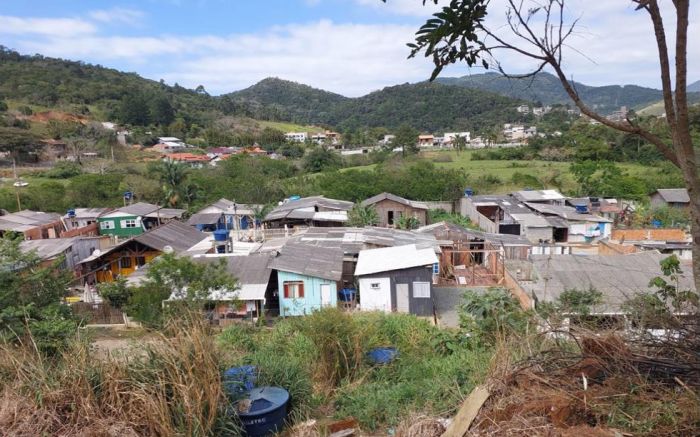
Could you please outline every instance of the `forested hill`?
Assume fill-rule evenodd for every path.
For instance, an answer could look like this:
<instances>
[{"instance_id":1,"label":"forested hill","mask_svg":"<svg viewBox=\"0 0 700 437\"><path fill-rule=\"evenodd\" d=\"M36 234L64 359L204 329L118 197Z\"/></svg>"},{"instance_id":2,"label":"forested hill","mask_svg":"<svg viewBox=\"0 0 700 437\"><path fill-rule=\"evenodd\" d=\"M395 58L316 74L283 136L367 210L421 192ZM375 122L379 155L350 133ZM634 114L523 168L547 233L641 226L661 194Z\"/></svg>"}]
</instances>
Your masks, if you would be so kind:
<instances>
[{"instance_id":1,"label":"forested hill","mask_svg":"<svg viewBox=\"0 0 700 437\"><path fill-rule=\"evenodd\" d=\"M437 132L441 130L470 129L516 120L518 116L515 108L520 101L483 91L426 82L393 86L356 98L350 98L296 83L274 78L268 78L249 88L224 96L242 106L274 109L277 116L299 123L319 123L334 126L342 130L363 127L386 127L391 129L405 123L423 131Z\"/></svg>"},{"instance_id":2,"label":"forested hill","mask_svg":"<svg viewBox=\"0 0 700 437\"><path fill-rule=\"evenodd\" d=\"M493 92L505 96L540 102L544 104L564 104L572 103L558 79L554 75L542 72L531 78L516 79L508 78L497 73L478 74L460 77L442 78L436 79L440 83ZM623 105L633 109L639 109L662 99L662 94L660 90L633 85L613 85L596 87L575 82L576 88L585 102L604 113L609 113L618 109Z\"/></svg>"}]
</instances>

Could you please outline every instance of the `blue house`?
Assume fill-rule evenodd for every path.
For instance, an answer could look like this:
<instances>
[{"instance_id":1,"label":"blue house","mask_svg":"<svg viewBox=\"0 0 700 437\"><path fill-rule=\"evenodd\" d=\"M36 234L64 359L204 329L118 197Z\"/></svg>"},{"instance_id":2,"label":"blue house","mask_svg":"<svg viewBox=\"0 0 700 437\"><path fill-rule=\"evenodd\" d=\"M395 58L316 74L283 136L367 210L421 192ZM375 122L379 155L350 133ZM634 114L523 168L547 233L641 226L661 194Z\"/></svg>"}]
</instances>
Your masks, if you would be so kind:
<instances>
[{"instance_id":1,"label":"blue house","mask_svg":"<svg viewBox=\"0 0 700 437\"><path fill-rule=\"evenodd\" d=\"M299 316L309 314L326 306L337 306L338 283L341 279L343 266L343 251L339 248L326 248L308 245L295 241L286 244L272 261L270 267L277 273L280 317Z\"/></svg>"},{"instance_id":2,"label":"blue house","mask_svg":"<svg viewBox=\"0 0 700 437\"><path fill-rule=\"evenodd\" d=\"M223 198L218 201L202 209L192 216L188 221L191 226L195 226L198 230L206 232L212 232L217 229L236 230L246 230L255 226L255 217L257 209L263 207L260 205L240 204Z\"/></svg>"}]
</instances>

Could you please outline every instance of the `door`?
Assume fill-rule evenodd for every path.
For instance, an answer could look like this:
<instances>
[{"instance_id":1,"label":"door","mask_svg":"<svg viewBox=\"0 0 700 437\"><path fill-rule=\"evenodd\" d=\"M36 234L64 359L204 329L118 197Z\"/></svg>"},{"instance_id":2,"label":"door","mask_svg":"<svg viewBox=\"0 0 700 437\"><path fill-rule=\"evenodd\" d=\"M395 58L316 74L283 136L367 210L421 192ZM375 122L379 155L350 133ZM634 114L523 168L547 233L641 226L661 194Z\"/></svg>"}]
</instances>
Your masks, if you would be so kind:
<instances>
[{"instance_id":1,"label":"door","mask_svg":"<svg viewBox=\"0 0 700 437\"><path fill-rule=\"evenodd\" d=\"M332 305L331 304L331 288L330 284L321 284L320 288L321 294L321 306L323 307Z\"/></svg>"},{"instance_id":2,"label":"door","mask_svg":"<svg viewBox=\"0 0 700 437\"><path fill-rule=\"evenodd\" d=\"M396 294L397 312L404 313L409 313L409 284L400 284L396 283Z\"/></svg>"}]
</instances>

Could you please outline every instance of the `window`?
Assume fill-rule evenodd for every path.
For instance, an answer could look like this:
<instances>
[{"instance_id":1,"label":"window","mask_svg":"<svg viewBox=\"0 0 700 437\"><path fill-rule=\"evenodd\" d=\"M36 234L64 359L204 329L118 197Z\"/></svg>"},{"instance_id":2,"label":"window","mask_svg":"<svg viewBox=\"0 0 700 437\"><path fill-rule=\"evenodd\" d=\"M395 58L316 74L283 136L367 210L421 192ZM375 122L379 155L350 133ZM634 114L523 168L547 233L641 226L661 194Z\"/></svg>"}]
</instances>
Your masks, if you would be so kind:
<instances>
[{"instance_id":1,"label":"window","mask_svg":"<svg viewBox=\"0 0 700 437\"><path fill-rule=\"evenodd\" d=\"M370 286L371 289L379 289L380 287L380 283L371 283Z\"/></svg>"},{"instance_id":2,"label":"window","mask_svg":"<svg viewBox=\"0 0 700 437\"><path fill-rule=\"evenodd\" d=\"M132 264L132 261L130 257L124 257L123 259L122 257L119 261L120 268L131 268Z\"/></svg>"},{"instance_id":3,"label":"window","mask_svg":"<svg viewBox=\"0 0 700 437\"><path fill-rule=\"evenodd\" d=\"M430 298L430 282L413 282L413 298Z\"/></svg>"},{"instance_id":4,"label":"window","mask_svg":"<svg viewBox=\"0 0 700 437\"><path fill-rule=\"evenodd\" d=\"M115 229L114 221L110 221L104 221L100 222L100 228L103 230Z\"/></svg>"},{"instance_id":5,"label":"window","mask_svg":"<svg viewBox=\"0 0 700 437\"><path fill-rule=\"evenodd\" d=\"M127 228L136 228L136 220L134 219L126 219L128 220L124 220L124 227Z\"/></svg>"},{"instance_id":6,"label":"window","mask_svg":"<svg viewBox=\"0 0 700 437\"><path fill-rule=\"evenodd\" d=\"M300 299L304 298L304 283L301 281L285 281L283 285L284 287L284 298L291 299Z\"/></svg>"},{"instance_id":7,"label":"window","mask_svg":"<svg viewBox=\"0 0 700 437\"><path fill-rule=\"evenodd\" d=\"M136 258L136 262L137 266L141 267L145 265L146 264L146 260L145 257L141 256L137 256Z\"/></svg>"}]
</instances>

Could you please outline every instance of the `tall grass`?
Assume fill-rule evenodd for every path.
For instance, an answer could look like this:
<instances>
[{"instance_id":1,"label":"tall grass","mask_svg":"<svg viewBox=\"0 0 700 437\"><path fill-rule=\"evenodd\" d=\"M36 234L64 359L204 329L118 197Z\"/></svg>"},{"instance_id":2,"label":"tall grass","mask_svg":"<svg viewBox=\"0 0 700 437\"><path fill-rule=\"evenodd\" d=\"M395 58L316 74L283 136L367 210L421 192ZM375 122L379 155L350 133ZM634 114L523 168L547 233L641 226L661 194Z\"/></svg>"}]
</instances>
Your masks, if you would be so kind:
<instances>
[{"instance_id":1,"label":"tall grass","mask_svg":"<svg viewBox=\"0 0 700 437\"><path fill-rule=\"evenodd\" d=\"M234 415L228 414L229 404L222 390L220 367L216 354L213 338L205 325L193 320L180 321L185 325L172 326L141 350L119 358L96 359L86 339L77 339L58 357L48 361L28 345L16 346L6 344L0 345L0 427L6 435L34 436L47 435L92 435L205 436L238 433Z\"/></svg>"},{"instance_id":2,"label":"tall grass","mask_svg":"<svg viewBox=\"0 0 700 437\"><path fill-rule=\"evenodd\" d=\"M290 391L292 402L292 418L298 421L306 418L320 409L337 417L354 416L364 428L372 430L395 425L415 412L446 415L452 413L476 383L485 377L488 370L491 351L487 349L472 349L460 334L441 330L424 320L408 315L375 313L349 314L336 309L325 309L306 317L282 320L272 328L254 329L249 327L233 326L224 331L219 338L221 348L231 352L231 364L254 364L260 371L259 383L281 386ZM367 361L366 354L371 348L389 345L397 347L400 355L396 361L386 366L376 366Z\"/></svg>"}]
</instances>

